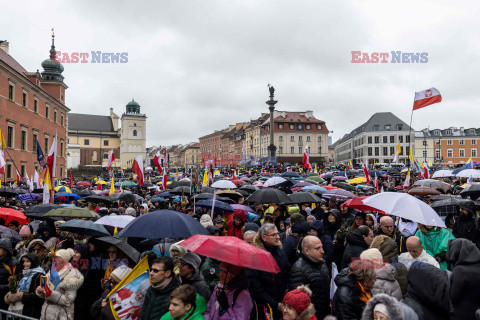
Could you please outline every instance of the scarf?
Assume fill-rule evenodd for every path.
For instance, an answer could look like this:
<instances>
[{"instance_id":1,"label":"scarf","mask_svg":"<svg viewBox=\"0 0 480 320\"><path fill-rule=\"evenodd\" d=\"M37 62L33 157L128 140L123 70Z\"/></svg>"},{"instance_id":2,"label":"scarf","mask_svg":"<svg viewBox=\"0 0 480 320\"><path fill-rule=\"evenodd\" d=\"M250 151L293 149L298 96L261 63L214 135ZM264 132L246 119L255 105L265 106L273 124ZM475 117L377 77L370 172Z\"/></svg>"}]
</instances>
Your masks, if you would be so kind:
<instances>
[{"instance_id":1,"label":"scarf","mask_svg":"<svg viewBox=\"0 0 480 320\"><path fill-rule=\"evenodd\" d=\"M23 270L23 276L20 280L18 284L18 292L21 292L28 293L33 277L38 273L45 275L44 271L41 267L37 267L32 269Z\"/></svg>"},{"instance_id":2,"label":"scarf","mask_svg":"<svg viewBox=\"0 0 480 320\"><path fill-rule=\"evenodd\" d=\"M368 302L371 298L371 294L370 294L366 291L364 287L361 283L357 281L356 285L360 290L361 291L360 300L364 302L364 303L368 303Z\"/></svg>"}]
</instances>

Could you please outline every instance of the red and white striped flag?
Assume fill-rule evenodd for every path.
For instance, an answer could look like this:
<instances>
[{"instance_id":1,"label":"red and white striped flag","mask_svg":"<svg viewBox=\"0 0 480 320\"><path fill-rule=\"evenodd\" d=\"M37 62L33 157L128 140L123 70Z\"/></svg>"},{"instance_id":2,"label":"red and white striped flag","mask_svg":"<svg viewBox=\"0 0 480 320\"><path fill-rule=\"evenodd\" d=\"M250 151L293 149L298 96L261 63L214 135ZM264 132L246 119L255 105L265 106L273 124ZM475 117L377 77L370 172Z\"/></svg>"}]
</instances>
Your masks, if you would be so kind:
<instances>
[{"instance_id":1,"label":"red and white striped flag","mask_svg":"<svg viewBox=\"0 0 480 320\"><path fill-rule=\"evenodd\" d=\"M6 164L3 153L3 150L0 149L0 174L5 174L5 166Z\"/></svg>"},{"instance_id":2,"label":"red and white striped flag","mask_svg":"<svg viewBox=\"0 0 480 320\"><path fill-rule=\"evenodd\" d=\"M17 183L19 184L21 180L20 174L19 173L17 169L16 170L16 175Z\"/></svg>"},{"instance_id":3,"label":"red and white striped flag","mask_svg":"<svg viewBox=\"0 0 480 320\"><path fill-rule=\"evenodd\" d=\"M163 171L162 184L160 189L162 190L166 190L167 188L167 183L168 181L167 176L165 168Z\"/></svg>"},{"instance_id":4,"label":"red and white striped flag","mask_svg":"<svg viewBox=\"0 0 480 320\"><path fill-rule=\"evenodd\" d=\"M309 149L307 145L305 148L305 150L303 156L303 168L308 168L308 170L312 171L312 166L309 160Z\"/></svg>"},{"instance_id":5,"label":"red and white striped flag","mask_svg":"<svg viewBox=\"0 0 480 320\"><path fill-rule=\"evenodd\" d=\"M363 163L363 169L365 176L367 185L368 184L370 184L371 183L370 176L368 171L367 164L365 163Z\"/></svg>"},{"instance_id":6,"label":"red and white striped flag","mask_svg":"<svg viewBox=\"0 0 480 320\"><path fill-rule=\"evenodd\" d=\"M109 153L108 160L107 170L110 170L112 163L115 160L114 156L114 152L112 148Z\"/></svg>"},{"instance_id":7,"label":"red and white striped flag","mask_svg":"<svg viewBox=\"0 0 480 320\"><path fill-rule=\"evenodd\" d=\"M163 171L161 163L161 154L159 150L158 150L155 155L153 161L154 162L158 169L159 175L162 175L163 173Z\"/></svg>"},{"instance_id":8,"label":"red and white striped flag","mask_svg":"<svg viewBox=\"0 0 480 320\"><path fill-rule=\"evenodd\" d=\"M57 133L56 131L55 137L51 146L47 159L47 166L49 170L45 170L47 171L45 173L49 175L49 179L53 185L54 180L56 176L55 174L56 168L56 163L57 143Z\"/></svg>"},{"instance_id":9,"label":"red and white striped flag","mask_svg":"<svg viewBox=\"0 0 480 320\"><path fill-rule=\"evenodd\" d=\"M134 160L132 167L133 172L137 175L138 179L138 184L140 187L143 186L144 180L143 164L143 160L142 155L138 155Z\"/></svg>"},{"instance_id":10,"label":"red and white striped flag","mask_svg":"<svg viewBox=\"0 0 480 320\"><path fill-rule=\"evenodd\" d=\"M432 104L437 103L442 101L442 97L440 93L437 89L432 87L432 88L418 92L415 92L415 94L413 110L416 110L427 106Z\"/></svg>"},{"instance_id":11,"label":"red and white striped flag","mask_svg":"<svg viewBox=\"0 0 480 320\"><path fill-rule=\"evenodd\" d=\"M429 169L426 163L423 163L422 165L424 170L424 174L423 174L425 179L429 179Z\"/></svg>"}]
</instances>

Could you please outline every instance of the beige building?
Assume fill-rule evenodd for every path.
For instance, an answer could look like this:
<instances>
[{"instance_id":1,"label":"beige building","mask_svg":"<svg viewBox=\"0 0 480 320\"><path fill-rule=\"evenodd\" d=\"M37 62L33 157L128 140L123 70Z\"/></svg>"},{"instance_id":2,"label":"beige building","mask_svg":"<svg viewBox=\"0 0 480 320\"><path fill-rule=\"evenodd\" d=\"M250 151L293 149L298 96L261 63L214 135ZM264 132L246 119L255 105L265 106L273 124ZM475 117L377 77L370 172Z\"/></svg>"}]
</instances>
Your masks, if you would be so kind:
<instances>
[{"instance_id":1,"label":"beige building","mask_svg":"<svg viewBox=\"0 0 480 320\"><path fill-rule=\"evenodd\" d=\"M142 155L144 162L146 159L146 115L140 113L140 105L132 99L133 100L126 105L126 112L122 114L121 121L121 131L120 156L123 168L131 168L134 160L138 155Z\"/></svg>"}]
</instances>

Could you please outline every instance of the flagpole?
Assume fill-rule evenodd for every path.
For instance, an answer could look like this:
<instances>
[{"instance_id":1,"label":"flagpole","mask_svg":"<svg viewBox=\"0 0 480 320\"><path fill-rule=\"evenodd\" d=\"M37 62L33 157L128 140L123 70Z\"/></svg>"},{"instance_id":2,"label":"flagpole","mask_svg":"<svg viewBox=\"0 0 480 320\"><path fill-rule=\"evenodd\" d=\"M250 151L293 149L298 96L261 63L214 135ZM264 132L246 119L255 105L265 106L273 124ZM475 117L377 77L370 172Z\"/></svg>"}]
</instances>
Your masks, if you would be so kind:
<instances>
[{"instance_id":1,"label":"flagpole","mask_svg":"<svg viewBox=\"0 0 480 320\"><path fill-rule=\"evenodd\" d=\"M16 166L15 162L11 156L6 148L2 149L5 150L7 153L10 159L14 165L16 170L21 174L21 173L22 172L18 171L18 167ZM5 175L6 177L6 174ZM5 184L5 181L4 182ZM20 181L19 182L20 184Z\"/></svg>"},{"instance_id":2,"label":"flagpole","mask_svg":"<svg viewBox=\"0 0 480 320\"><path fill-rule=\"evenodd\" d=\"M411 116L410 122L409 137L408 135L409 139L409 152L411 148L411 139L412 123L414 107L415 101L415 97L414 99L414 103L413 101ZM411 165L410 161L410 158L408 155L408 164L409 170Z\"/></svg>"}]
</instances>

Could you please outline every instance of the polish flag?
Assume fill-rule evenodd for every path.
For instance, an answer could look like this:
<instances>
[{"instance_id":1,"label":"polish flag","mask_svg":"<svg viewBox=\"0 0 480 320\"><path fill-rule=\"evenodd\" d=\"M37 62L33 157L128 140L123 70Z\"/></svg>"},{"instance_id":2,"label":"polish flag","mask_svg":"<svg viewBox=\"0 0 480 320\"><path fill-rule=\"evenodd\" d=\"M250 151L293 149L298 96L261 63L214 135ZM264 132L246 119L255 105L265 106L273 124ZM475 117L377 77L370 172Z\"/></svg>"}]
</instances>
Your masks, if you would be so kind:
<instances>
[{"instance_id":1,"label":"polish flag","mask_svg":"<svg viewBox=\"0 0 480 320\"><path fill-rule=\"evenodd\" d=\"M143 186L144 180L143 164L143 160L142 155L138 155L134 160L132 167L133 172L137 175L138 179L138 184L140 187Z\"/></svg>"},{"instance_id":2,"label":"polish flag","mask_svg":"<svg viewBox=\"0 0 480 320\"><path fill-rule=\"evenodd\" d=\"M163 174L163 170L161 164L161 155L160 151L157 151L154 157L153 161L157 167L158 169L159 174L161 175Z\"/></svg>"},{"instance_id":3,"label":"polish flag","mask_svg":"<svg viewBox=\"0 0 480 320\"><path fill-rule=\"evenodd\" d=\"M100 180L98 180L96 188L98 189L96 190L103 190L102 185Z\"/></svg>"},{"instance_id":4,"label":"polish flag","mask_svg":"<svg viewBox=\"0 0 480 320\"><path fill-rule=\"evenodd\" d=\"M440 93L437 89L432 87L432 88L418 92L415 92L414 105L413 110L416 110L427 106L436 103L443 101Z\"/></svg>"},{"instance_id":5,"label":"polish flag","mask_svg":"<svg viewBox=\"0 0 480 320\"><path fill-rule=\"evenodd\" d=\"M422 165L424 169L424 174L423 174L425 178L425 179L429 179L429 169L426 163L423 163Z\"/></svg>"},{"instance_id":6,"label":"polish flag","mask_svg":"<svg viewBox=\"0 0 480 320\"><path fill-rule=\"evenodd\" d=\"M55 178L56 160L57 146L57 133L56 131L55 137L51 146L47 159L47 167L50 169L45 173L50 175L50 182L51 180L52 184Z\"/></svg>"},{"instance_id":7,"label":"polish flag","mask_svg":"<svg viewBox=\"0 0 480 320\"><path fill-rule=\"evenodd\" d=\"M69 188L72 189L73 187L73 177L71 172L70 171L69 182Z\"/></svg>"},{"instance_id":8,"label":"polish flag","mask_svg":"<svg viewBox=\"0 0 480 320\"><path fill-rule=\"evenodd\" d=\"M115 160L114 156L114 152L112 148L109 153L108 160L107 170L110 170L112 163Z\"/></svg>"},{"instance_id":9,"label":"polish flag","mask_svg":"<svg viewBox=\"0 0 480 320\"><path fill-rule=\"evenodd\" d=\"M33 179L37 186L37 188L42 188L42 185L40 180L39 175L36 169L34 175Z\"/></svg>"},{"instance_id":10,"label":"polish flag","mask_svg":"<svg viewBox=\"0 0 480 320\"><path fill-rule=\"evenodd\" d=\"M3 152L0 148L0 174L5 174L5 167L6 163L4 157Z\"/></svg>"},{"instance_id":11,"label":"polish flag","mask_svg":"<svg viewBox=\"0 0 480 320\"><path fill-rule=\"evenodd\" d=\"M307 145L305 148L305 150L303 156L303 167L306 168L311 171L312 170L312 166L309 160L309 149Z\"/></svg>"},{"instance_id":12,"label":"polish flag","mask_svg":"<svg viewBox=\"0 0 480 320\"><path fill-rule=\"evenodd\" d=\"M19 173L17 169L16 169L17 183L20 183L21 178Z\"/></svg>"},{"instance_id":13,"label":"polish flag","mask_svg":"<svg viewBox=\"0 0 480 320\"><path fill-rule=\"evenodd\" d=\"M33 186L33 182L30 179L27 172L25 170L26 182L29 187L30 192L32 192L34 188Z\"/></svg>"},{"instance_id":14,"label":"polish flag","mask_svg":"<svg viewBox=\"0 0 480 320\"><path fill-rule=\"evenodd\" d=\"M378 193L379 189L379 186L377 177L377 173L375 171L375 187Z\"/></svg>"},{"instance_id":15,"label":"polish flag","mask_svg":"<svg viewBox=\"0 0 480 320\"><path fill-rule=\"evenodd\" d=\"M371 183L369 174L368 169L366 163L363 163L363 169L366 179L366 183L369 184Z\"/></svg>"},{"instance_id":16,"label":"polish flag","mask_svg":"<svg viewBox=\"0 0 480 320\"><path fill-rule=\"evenodd\" d=\"M166 190L167 188L167 181L168 183L167 178L166 172L164 169L163 171L162 184L160 189L162 190Z\"/></svg>"}]
</instances>

